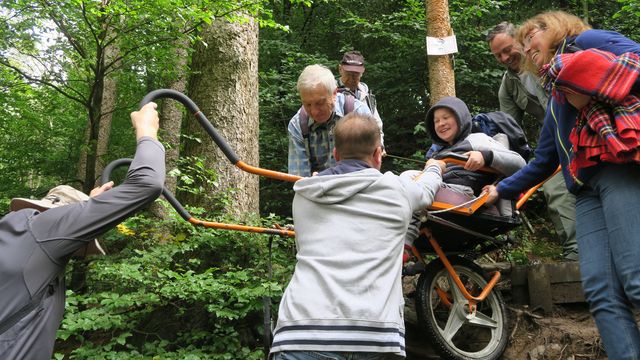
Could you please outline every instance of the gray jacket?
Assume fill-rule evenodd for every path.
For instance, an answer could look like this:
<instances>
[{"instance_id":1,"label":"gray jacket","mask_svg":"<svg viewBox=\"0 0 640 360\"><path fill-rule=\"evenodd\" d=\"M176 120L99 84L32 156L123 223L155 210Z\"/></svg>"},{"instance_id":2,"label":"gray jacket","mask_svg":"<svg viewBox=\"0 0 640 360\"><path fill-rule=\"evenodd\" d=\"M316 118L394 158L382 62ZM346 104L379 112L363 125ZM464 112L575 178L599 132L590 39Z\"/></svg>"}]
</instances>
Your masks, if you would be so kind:
<instances>
[{"instance_id":1,"label":"gray jacket","mask_svg":"<svg viewBox=\"0 0 640 360\"><path fill-rule=\"evenodd\" d=\"M403 173L399 176L369 168L345 174L318 176L298 180L294 186L293 215L296 233L297 262L293 276L281 300L271 352L298 350L350 352L387 352L404 356L404 327L401 277L403 242L412 214L430 205L442 181L438 166L431 166L417 180L413 178L417 171Z\"/></svg>"},{"instance_id":2,"label":"gray jacket","mask_svg":"<svg viewBox=\"0 0 640 360\"><path fill-rule=\"evenodd\" d=\"M498 95L500 106L500 110L512 116L521 125L525 112L530 114L542 124L545 114L548 98L538 79L533 74L526 72L522 74L518 74L513 71L508 69L503 76Z\"/></svg>"},{"instance_id":3,"label":"gray jacket","mask_svg":"<svg viewBox=\"0 0 640 360\"><path fill-rule=\"evenodd\" d=\"M136 153L125 180L122 184L87 201L55 208L42 212L30 208L9 213L0 220L0 323L27 305L44 288L44 298L37 306L12 327L0 335L0 359L51 359L57 330L63 317L65 301L64 269L73 253L97 236L104 233L159 196L163 187L165 175L164 148L157 140L146 137L139 139Z\"/></svg>"},{"instance_id":4,"label":"gray jacket","mask_svg":"<svg viewBox=\"0 0 640 360\"><path fill-rule=\"evenodd\" d=\"M427 130L433 143L443 148L439 152L450 152L461 154L470 151L479 151L484 158L485 166L493 168L505 176L509 176L526 165L526 161L517 152L507 149L504 145L483 133L471 133L472 127L472 118L467 106L463 101L455 97L445 97L429 109L427 114L426 125ZM479 189L493 181L495 177L494 175L468 171L461 166L453 164L449 164L443 180L447 183L467 186L472 188L477 195ZM434 111L439 108L447 108L455 114L458 125L458 132L451 145L440 139L435 130L434 123Z\"/></svg>"}]
</instances>

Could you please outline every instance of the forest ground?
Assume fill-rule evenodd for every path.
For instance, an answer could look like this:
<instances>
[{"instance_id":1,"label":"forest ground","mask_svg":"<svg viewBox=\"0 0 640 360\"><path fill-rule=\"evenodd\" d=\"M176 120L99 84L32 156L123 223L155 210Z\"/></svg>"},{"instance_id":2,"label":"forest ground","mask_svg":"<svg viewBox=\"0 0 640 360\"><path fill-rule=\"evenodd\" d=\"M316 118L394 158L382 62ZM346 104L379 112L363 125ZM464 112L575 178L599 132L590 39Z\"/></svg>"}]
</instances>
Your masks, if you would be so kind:
<instances>
[{"instance_id":1,"label":"forest ground","mask_svg":"<svg viewBox=\"0 0 640 360\"><path fill-rule=\"evenodd\" d=\"M547 359L570 360L594 360L607 359L600 341L599 335L586 303L555 305L552 314L543 314L539 312L532 312L526 307L509 304L510 296L508 289L502 291L508 309L509 323L509 341L508 346L503 356L504 360L536 360ZM413 297L410 295L405 297L406 343L408 360L439 359L417 322ZM404 281L405 293L410 294L414 283L413 279L406 277Z\"/></svg>"}]
</instances>

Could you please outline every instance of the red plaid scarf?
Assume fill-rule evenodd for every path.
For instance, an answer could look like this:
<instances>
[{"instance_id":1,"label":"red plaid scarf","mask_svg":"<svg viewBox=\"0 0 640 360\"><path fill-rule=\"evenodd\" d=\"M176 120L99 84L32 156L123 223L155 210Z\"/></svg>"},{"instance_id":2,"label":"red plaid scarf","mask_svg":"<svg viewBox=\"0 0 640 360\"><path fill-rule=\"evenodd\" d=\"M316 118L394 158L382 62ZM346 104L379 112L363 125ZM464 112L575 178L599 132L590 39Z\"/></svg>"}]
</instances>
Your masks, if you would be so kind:
<instances>
[{"instance_id":1,"label":"red plaid scarf","mask_svg":"<svg viewBox=\"0 0 640 360\"><path fill-rule=\"evenodd\" d=\"M619 56L596 49L590 49L573 53L556 55L551 62L542 69L541 73L545 87L552 89L552 96L560 102L566 101L564 93L584 94L592 97L590 102L580 110L574 127L570 135L574 155L569 164L570 173L575 176L580 169L595 165L602 161L616 163L640 162L640 98L629 93L640 73L640 58L635 53L625 53Z\"/></svg>"}]
</instances>

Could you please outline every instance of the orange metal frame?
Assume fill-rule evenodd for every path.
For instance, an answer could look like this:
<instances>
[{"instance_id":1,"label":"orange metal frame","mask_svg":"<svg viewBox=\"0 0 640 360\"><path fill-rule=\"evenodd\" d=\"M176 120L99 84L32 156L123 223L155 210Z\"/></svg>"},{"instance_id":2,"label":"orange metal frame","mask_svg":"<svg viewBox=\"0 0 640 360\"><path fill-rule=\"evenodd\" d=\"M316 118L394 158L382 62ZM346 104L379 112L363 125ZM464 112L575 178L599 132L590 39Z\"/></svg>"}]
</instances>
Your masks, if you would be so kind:
<instances>
[{"instance_id":1,"label":"orange metal frame","mask_svg":"<svg viewBox=\"0 0 640 360\"><path fill-rule=\"evenodd\" d=\"M536 191L539 187L540 187L548 180L562 170L558 167L555 172L544 181L538 184L530 189L522 195L516 203L516 209L520 209L524 204Z\"/></svg>"},{"instance_id":2,"label":"orange metal frame","mask_svg":"<svg viewBox=\"0 0 640 360\"><path fill-rule=\"evenodd\" d=\"M420 231L427 239L457 287L468 302L469 310L471 313L475 312L478 303L485 299L500 279L501 273L498 271L493 272L489 281L482 291L478 296L474 296L469 293L437 241L433 236L428 228L424 228ZM486 203L487 193L485 193L474 202L468 206L451 210L453 212L469 215L473 214L476 210ZM520 197L516 204L516 209L520 209L523 205L535 192L547 180L559 172L559 167L548 179L530 189ZM452 305L451 300L442 289L436 287L436 292L445 306L449 307ZM451 204L435 202L430 207L430 209L436 210L452 208ZM421 262L426 265L425 261L414 245L411 249L414 256ZM460 162L456 159L455 162Z\"/></svg>"},{"instance_id":3,"label":"orange metal frame","mask_svg":"<svg viewBox=\"0 0 640 360\"><path fill-rule=\"evenodd\" d=\"M225 230L231 230L274 235L289 237L295 237L295 233L293 230L285 229L279 227L273 228L268 228L216 222L201 220L190 216L187 221L193 225L206 227ZM234 165L244 171L257 175L284 181L294 182L302 178L302 177L276 171L255 167L247 164L239 160Z\"/></svg>"},{"instance_id":4,"label":"orange metal frame","mask_svg":"<svg viewBox=\"0 0 640 360\"><path fill-rule=\"evenodd\" d=\"M457 287L468 302L469 310L471 313L475 312L478 302L485 300L485 299L500 279L501 275L499 271L494 272L490 280L478 296L474 296L469 293L443 251L436 239L432 235L428 228L423 228L420 232L426 237L441 261ZM451 300L447 297L445 292L440 289L436 289L436 290L444 304L451 304Z\"/></svg>"},{"instance_id":5,"label":"orange metal frame","mask_svg":"<svg viewBox=\"0 0 640 360\"><path fill-rule=\"evenodd\" d=\"M453 205L448 203L434 201L430 207L429 205L429 210L445 210L450 209L451 212L467 215L471 215L479 208L486 203L486 200L488 196L488 193L483 193L480 197L476 198L473 202L463 207L451 209Z\"/></svg>"},{"instance_id":6,"label":"orange metal frame","mask_svg":"<svg viewBox=\"0 0 640 360\"><path fill-rule=\"evenodd\" d=\"M294 237L296 233L292 230L290 230L279 228L268 228L248 226L236 224L231 224L215 222L206 221L198 219L192 217L188 220L190 224L213 228L227 230L231 230L249 232L283 236L290 237Z\"/></svg>"},{"instance_id":7,"label":"orange metal frame","mask_svg":"<svg viewBox=\"0 0 640 360\"><path fill-rule=\"evenodd\" d=\"M426 237L455 284L468 302L469 310L471 313L475 312L478 303L485 299L500 279L501 275L499 271L495 271L487 284L478 296L474 296L469 293L437 241L432 235L429 229L424 228L420 231ZM188 220L191 224L201 226L227 230L232 230L291 237L295 237L295 231L281 228L267 228L205 221L191 217ZM241 161L237 161L235 165L242 170L254 174L283 181L294 182L302 178L302 177L256 167L247 164ZM487 193L485 193L472 203L464 207L450 210L454 212L467 215L471 215L479 208L486 203ZM526 200L543 184L541 183L524 194L518 202L516 208L519 209ZM434 202L429 208L433 210L440 210L451 209L455 205L439 202ZM437 288L436 290L443 303L447 306L451 306L451 300L442 289ZM414 245L411 250L418 260L426 265L425 261ZM448 163L453 163L464 165L463 161L455 159L445 159L444 161ZM482 168L481 171L495 173L495 170L488 168Z\"/></svg>"}]
</instances>

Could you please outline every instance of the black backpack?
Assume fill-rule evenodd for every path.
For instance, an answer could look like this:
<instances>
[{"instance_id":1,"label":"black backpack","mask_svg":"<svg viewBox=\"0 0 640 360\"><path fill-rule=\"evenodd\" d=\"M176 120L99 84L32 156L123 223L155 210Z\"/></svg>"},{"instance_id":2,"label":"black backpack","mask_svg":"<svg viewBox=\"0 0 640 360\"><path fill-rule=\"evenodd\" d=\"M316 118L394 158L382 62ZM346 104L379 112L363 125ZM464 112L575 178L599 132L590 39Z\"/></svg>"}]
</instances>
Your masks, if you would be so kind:
<instances>
[{"instance_id":1,"label":"black backpack","mask_svg":"<svg viewBox=\"0 0 640 360\"><path fill-rule=\"evenodd\" d=\"M496 112L482 113L478 114L472 118L472 128L471 132L475 133L482 132L492 137L499 133L505 134L509 141L509 148L522 156L527 162L532 154L533 150L529 147L528 142L523 130L514 118L505 112L497 111Z\"/></svg>"}]
</instances>

